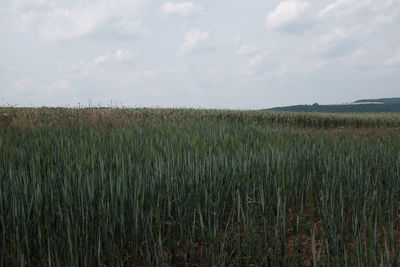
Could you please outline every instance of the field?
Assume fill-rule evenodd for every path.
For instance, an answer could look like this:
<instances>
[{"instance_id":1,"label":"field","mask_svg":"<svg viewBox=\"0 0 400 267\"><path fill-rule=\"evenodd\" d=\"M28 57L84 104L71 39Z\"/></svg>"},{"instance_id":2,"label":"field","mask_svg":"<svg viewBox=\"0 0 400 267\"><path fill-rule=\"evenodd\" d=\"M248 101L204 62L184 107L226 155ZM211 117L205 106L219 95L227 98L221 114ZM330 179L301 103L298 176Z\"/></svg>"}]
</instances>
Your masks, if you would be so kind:
<instances>
[{"instance_id":1,"label":"field","mask_svg":"<svg viewBox=\"0 0 400 267\"><path fill-rule=\"evenodd\" d=\"M0 108L0 266L289 266L357 266L400 265L400 114L313 114L254 111L158 109L50 109Z\"/></svg>"}]
</instances>

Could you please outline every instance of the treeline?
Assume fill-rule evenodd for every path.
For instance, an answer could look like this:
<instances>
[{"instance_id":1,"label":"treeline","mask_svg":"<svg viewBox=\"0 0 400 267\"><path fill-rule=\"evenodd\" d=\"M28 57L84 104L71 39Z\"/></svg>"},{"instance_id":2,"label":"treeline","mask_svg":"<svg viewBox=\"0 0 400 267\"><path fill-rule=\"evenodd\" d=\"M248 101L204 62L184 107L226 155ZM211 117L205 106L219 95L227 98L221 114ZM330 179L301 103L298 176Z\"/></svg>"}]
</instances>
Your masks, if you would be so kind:
<instances>
[{"instance_id":1,"label":"treeline","mask_svg":"<svg viewBox=\"0 0 400 267\"><path fill-rule=\"evenodd\" d=\"M299 105L284 107L273 108L267 110L274 111L280 111L301 112L313 112L336 113L362 113L366 112L373 113L391 113L400 112L400 103L385 103L383 104L359 104L337 105Z\"/></svg>"}]
</instances>

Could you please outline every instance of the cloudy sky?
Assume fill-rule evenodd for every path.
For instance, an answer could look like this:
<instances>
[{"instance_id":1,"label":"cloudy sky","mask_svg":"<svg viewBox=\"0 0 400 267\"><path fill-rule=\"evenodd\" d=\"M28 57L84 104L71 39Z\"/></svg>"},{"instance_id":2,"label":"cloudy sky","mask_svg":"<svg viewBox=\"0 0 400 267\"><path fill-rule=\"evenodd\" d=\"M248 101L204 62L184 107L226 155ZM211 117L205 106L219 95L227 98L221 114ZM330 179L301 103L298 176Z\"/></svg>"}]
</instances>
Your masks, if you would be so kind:
<instances>
[{"instance_id":1,"label":"cloudy sky","mask_svg":"<svg viewBox=\"0 0 400 267\"><path fill-rule=\"evenodd\" d=\"M90 99L92 105L119 105L135 107L175 107L253 109L294 104L331 103L342 103L363 98L400 96L400 0L269 0L208 0L190 1L128 0L0 0L0 105L37 106L67 106L88 105Z\"/></svg>"}]
</instances>

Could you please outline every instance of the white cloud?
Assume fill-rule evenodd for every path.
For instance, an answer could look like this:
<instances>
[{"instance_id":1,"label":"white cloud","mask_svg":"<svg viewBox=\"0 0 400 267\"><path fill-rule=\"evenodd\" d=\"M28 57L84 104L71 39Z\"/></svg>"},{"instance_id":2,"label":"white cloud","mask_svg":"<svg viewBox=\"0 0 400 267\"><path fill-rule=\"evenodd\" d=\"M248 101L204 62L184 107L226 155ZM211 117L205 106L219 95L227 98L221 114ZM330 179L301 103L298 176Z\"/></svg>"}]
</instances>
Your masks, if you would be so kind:
<instances>
[{"instance_id":1,"label":"white cloud","mask_svg":"<svg viewBox=\"0 0 400 267\"><path fill-rule=\"evenodd\" d=\"M105 22L109 15L108 9L101 5L97 6L95 5L90 7L70 9L57 9L47 14L46 22L40 27L40 33L43 38L48 41L60 41L77 38L86 35L94 30L104 22Z\"/></svg>"},{"instance_id":2,"label":"white cloud","mask_svg":"<svg viewBox=\"0 0 400 267\"><path fill-rule=\"evenodd\" d=\"M252 56L258 53L257 49L252 45L242 45L237 49L235 53L238 55L243 56Z\"/></svg>"},{"instance_id":3,"label":"white cloud","mask_svg":"<svg viewBox=\"0 0 400 267\"><path fill-rule=\"evenodd\" d=\"M109 65L114 66L117 64L121 64L130 63L136 56L132 51L119 49L117 51L102 54L90 60L82 60L75 64L71 64L61 63L59 66L59 70L66 73L74 75L93 76L106 75L110 74L109 69L104 67Z\"/></svg>"},{"instance_id":4,"label":"white cloud","mask_svg":"<svg viewBox=\"0 0 400 267\"><path fill-rule=\"evenodd\" d=\"M41 21L40 20L42 15L40 13L33 11L29 11L23 13L19 16L21 24L22 27L27 28L32 26L33 25L34 25Z\"/></svg>"},{"instance_id":5,"label":"white cloud","mask_svg":"<svg viewBox=\"0 0 400 267\"><path fill-rule=\"evenodd\" d=\"M365 57L366 55L366 51L364 49L360 48L356 50L355 50L350 57L350 63L353 65L357 65L361 63Z\"/></svg>"},{"instance_id":6,"label":"white cloud","mask_svg":"<svg viewBox=\"0 0 400 267\"><path fill-rule=\"evenodd\" d=\"M381 24L387 24L392 22L397 18L399 18L400 14L400 10L394 10L389 14L383 15L379 15L375 18L375 22Z\"/></svg>"},{"instance_id":7,"label":"white cloud","mask_svg":"<svg viewBox=\"0 0 400 267\"><path fill-rule=\"evenodd\" d=\"M257 76L265 74L266 72L270 70L273 65L273 63L269 53L261 52L260 52L253 54L248 60L247 65L245 65L244 69L245 73L249 76ZM268 63L267 61L268 58Z\"/></svg>"},{"instance_id":8,"label":"white cloud","mask_svg":"<svg viewBox=\"0 0 400 267\"><path fill-rule=\"evenodd\" d=\"M189 67L186 65L180 65L176 66L172 66L166 67L161 68L160 72L170 74L179 74L177 75L187 74L189 70Z\"/></svg>"},{"instance_id":9,"label":"white cloud","mask_svg":"<svg viewBox=\"0 0 400 267\"><path fill-rule=\"evenodd\" d=\"M162 11L166 14L175 14L183 16L190 16L192 15L196 12L202 9L202 6L189 2L175 3L167 2L169 3L165 3L162 7Z\"/></svg>"},{"instance_id":10,"label":"white cloud","mask_svg":"<svg viewBox=\"0 0 400 267\"><path fill-rule=\"evenodd\" d=\"M133 83L146 81L151 80L154 78L157 73L158 72L154 69L150 69L146 70L140 70L127 72L119 73L115 73L115 78L119 79L120 80L127 85L131 85Z\"/></svg>"},{"instance_id":11,"label":"white cloud","mask_svg":"<svg viewBox=\"0 0 400 267\"><path fill-rule=\"evenodd\" d=\"M125 50L120 50L120 49L115 52L115 57L117 61L121 62L125 62L130 61L133 57L134 56L132 52Z\"/></svg>"},{"instance_id":12,"label":"white cloud","mask_svg":"<svg viewBox=\"0 0 400 267\"><path fill-rule=\"evenodd\" d=\"M198 47L199 43L200 43L208 39L210 34L209 31L193 30L192 30L186 33L185 34L183 43L178 50L178 54L183 55L191 51L197 47Z\"/></svg>"},{"instance_id":13,"label":"white cloud","mask_svg":"<svg viewBox=\"0 0 400 267\"><path fill-rule=\"evenodd\" d=\"M367 16L369 20L377 14L378 15L377 20L387 20L391 18L392 13L388 15L381 15L384 13L396 11L396 1L390 0L336 0L336 1L326 6L326 7L319 11L318 16L321 17L327 17L332 16L336 17L345 16L355 16L355 14L362 16Z\"/></svg>"},{"instance_id":14,"label":"white cloud","mask_svg":"<svg viewBox=\"0 0 400 267\"><path fill-rule=\"evenodd\" d=\"M345 58L344 63L349 66L360 70L373 69L377 70L380 67L382 60L380 55L375 53L374 52L371 48L363 48L362 47L355 49L352 53L352 54Z\"/></svg>"},{"instance_id":15,"label":"white cloud","mask_svg":"<svg viewBox=\"0 0 400 267\"><path fill-rule=\"evenodd\" d=\"M249 60L249 65L252 67L256 67L263 63L266 57L264 57L266 56L262 54L258 54L256 55Z\"/></svg>"},{"instance_id":16,"label":"white cloud","mask_svg":"<svg viewBox=\"0 0 400 267\"><path fill-rule=\"evenodd\" d=\"M364 35L364 28L359 28L357 27L348 29L344 27L336 27L330 31L322 34L318 36L311 48L313 50L319 54L325 59L329 58L329 60L336 58L340 58L346 56L345 60L350 61L349 57L354 51L360 43L359 40L360 36Z\"/></svg>"},{"instance_id":17,"label":"white cloud","mask_svg":"<svg viewBox=\"0 0 400 267\"><path fill-rule=\"evenodd\" d=\"M53 1L49 0L13 0L10 5L11 9L14 10L24 10L41 9L49 7L54 6L54 5Z\"/></svg>"},{"instance_id":18,"label":"white cloud","mask_svg":"<svg viewBox=\"0 0 400 267\"><path fill-rule=\"evenodd\" d=\"M29 89L33 87L34 82L31 78L27 77L24 77L20 78L14 82L14 89L19 90Z\"/></svg>"},{"instance_id":19,"label":"white cloud","mask_svg":"<svg viewBox=\"0 0 400 267\"><path fill-rule=\"evenodd\" d=\"M59 91L63 91L69 88L70 88L70 82L66 80L58 80L54 82L47 86L43 87L43 91L52 92Z\"/></svg>"},{"instance_id":20,"label":"white cloud","mask_svg":"<svg viewBox=\"0 0 400 267\"><path fill-rule=\"evenodd\" d=\"M277 28L284 27L295 22L300 18L300 15L304 13L309 7L309 3L304 1L294 0L284 0L286 1L281 1L279 5L272 12L268 13L266 21L266 25L272 28Z\"/></svg>"},{"instance_id":21,"label":"white cloud","mask_svg":"<svg viewBox=\"0 0 400 267\"><path fill-rule=\"evenodd\" d=\"M127 35L137 34L142 27L142 22L135 18L138 0L93 1L85 1L84 4L68 6L60 2L54 3L48 0L35 0L29 4L17 4L18 7L26 6L29 8L13 8L14 14L20 21L25 29L34 28L44 40L52 42L71 40L84 37L91 35L97 37L106 35L108 39L112 34ZM44 5L47 8L36 8ZM28 3L27 1L18 0L21 2Z\"/></svg>"},{"instance_id":22,"label":"white cloud","mask_svg":"<svg viewBox=\"0 0 400 267\"><path fill-rule=\"evenodd\" d=\"M324 9L319 12L319 16L324 16L329 14L338 10L342 10L353 7L354 9L354 3L358 1L354 0L336 0L335 2L330 4L324 8ZM361 0L360 2L364 1L365 0Z\"/></svg>"},{"instance_id":23,"label":"white cloud","mask_svg":"<svg viewBox=\"0 0 400 267\"><path fill-rule=\"evenodd\" d=\"M392 57L388 59L385 63L386 66L391 66L395 67L396 66L400 66L400 48L398 48L395 52Z\"/></svg>"},{"instance_id":24,"label":"white cloud","mask_svg":"<svg viewBox=\"0 0 400 267\"><path fill-rule=\"evenodd\" d=\"M23 94L26 92L32 92L37 94L46 93L44 94L52 93L56 93L65 92L65 91L70 89L71 85L69 81L64 79L58 80L55 81L49 84L41 84L36 80L35 80L30 77L25 76L18 79L14 82L14 86L13 87L15 91L21 94Z\"/></svg>"},{"instance_id":25,"label":"white cloud","mask_svg":"<svg viewBox=\"0 0 400 267\"><path fill-rule=\"evenodd\" d=\"M330 46L334 45L343 40L347 38L349 32L341 27L336 27L333 31L320 35L318 39L318 45L323 46Z\"/></svg>"},{"instance_id":26,"label":"white cloud","mask_svg":"<svg viewBox=\"0 0 400 267\"><path fill-rule=\"evenodd\" d=\"M78 63L74 64L70 64L62 63L60 64L59 69L60 70L67 73L71 74L84 75L92 75L99 71L98 70L95 64L91 62L82 60Z\"/></svg>"},{"instance_id":27,"label":"white cloud","mask_svg":"<svg viewBox=\"0 0 400 267\"><path fill-rule=\"evenodd\" d=\"M127 19L120 22L115 25L115 32L116 32L123 35L132 35L136 34L140 32L143 26L143 24L141 20L131 20Z\"/></svg>"},{"instance_id":28,"label":"white cloud","mask_svg":"<svg viewBox=\"0 0 400 267\"><path fill-rule=\"evenodd\" d=\"M242 41L242 37L240 36L235 37L233 40L235 43L240 43Z\"/></svg>"},{"instance_id":29,"label":"white cloud","mask_svg":"<svg viewBox=\"0 0 400 267\"><path fill-rule=\"evenodd\" d=\"M95 58L93 62L95 64L101 64L114 62L121 63L125 63L130 61L134 58L134 54L130 51L118 49L114 52L101 55Z\"/></svg>"}]
</instances>

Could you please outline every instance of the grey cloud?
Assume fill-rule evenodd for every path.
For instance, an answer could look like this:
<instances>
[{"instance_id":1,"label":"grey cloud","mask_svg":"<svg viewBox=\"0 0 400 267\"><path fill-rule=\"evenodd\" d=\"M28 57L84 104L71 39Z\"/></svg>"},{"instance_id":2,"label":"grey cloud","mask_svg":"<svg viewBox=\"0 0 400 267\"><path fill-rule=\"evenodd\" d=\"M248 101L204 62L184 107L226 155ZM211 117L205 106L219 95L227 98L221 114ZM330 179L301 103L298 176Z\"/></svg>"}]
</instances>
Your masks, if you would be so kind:
<instances>
[{"instance_id":1,"label":"grey cloud","mask_svg":"<svg viewBox=\"0 0 400 267\"><path fill-rule=\"evenodd\" d=\"M376 92L376 85L382 84L379 94L382 98L398 91L398 78L400 74L398 51L400 42L400 2L396 0L330 0L312 1L300 0L266 1L257 0L252 2L236 0L230 2L207 0L199 2L192 1L102 0L14 0L0 2L0 53L6 56L0 58L0 93L8 101L15 104L72 105L92 99L94 103L124 100L125 105L152 106L195 106L229 108L263 108L316 98L313 102L333 101L351 96L363 98ZM173 3L168 10L163 10L163 3Z\"/></svg>"}]
</instances>

